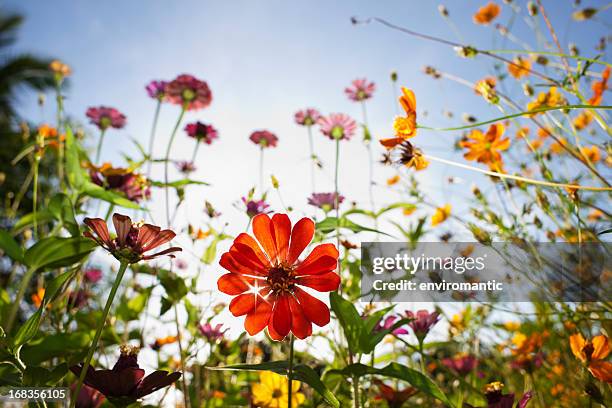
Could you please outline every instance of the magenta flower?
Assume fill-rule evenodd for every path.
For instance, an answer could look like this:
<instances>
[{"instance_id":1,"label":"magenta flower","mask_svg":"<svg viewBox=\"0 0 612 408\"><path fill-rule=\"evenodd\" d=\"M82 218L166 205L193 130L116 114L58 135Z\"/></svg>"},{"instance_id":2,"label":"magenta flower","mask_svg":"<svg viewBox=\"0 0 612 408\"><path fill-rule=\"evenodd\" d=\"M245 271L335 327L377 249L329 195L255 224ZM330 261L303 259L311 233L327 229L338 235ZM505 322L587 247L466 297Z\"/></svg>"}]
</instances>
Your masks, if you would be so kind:
<instances>
[{"instance_id":1,"label":"magenta flower","mask_svg":"<svg viewBox=\"0 0 612 408\"><path fill-rule=\"evenodd\" d=\"M485 397L487 401L487 408L514 408L515 396L513 393L507 394L503 394L502 391L503 384L499 383L490 383L485 388ZM525 408L533 396L533 392L528 390L521 398L515 408Z\"/></svg>"},{"instance_id":2,"label":"magenta flower","mask_svg":"<svg viewBox=\"0 0 612 408\"><path fill-rule=\"evenodd\" d=\"M348 115L340 113L333 113L326 117L321 117L318 122L320 126L320 131L326 136L333 140L349 140L355 133L357 126L356 122Z\"/></svg>"},{"instance_id":3,"label":"magenta flower","mask_svg":"<svg viewBox=\"0 0 612 408\"><path fill-rule=\"evenodd\" d=\"M377 332L390 329L392 328L398 318L397 316L389 316L384 319L384 320L381 325L380 322L375 329ZM409 334L407 330L400 327L391 332L395 335L402 335Z\"/></svg>"},{"instance_id":4,"label":"magenta flower","mask_svg":"<svg viewBox=\"0 0 612 408\"><path fill-rule=\"evenodd\" d=\"M170 373L166 371L158 370L145 377L145 371L139 367L137 359L138 349L130 346L124 345L121 349L120 357L112 369L106 369L96 370L91 367L88 368L85 378L84 384L100 392L115 406L127 406L148 395L158 390L169 386L175 382L181 377L182 373L178 372ZM83 367L80 365L70 367L70 369L75 375L79 376Z\"/></svg>"},{"instance_id":5,"label":"magenta flower","mask_svg":"<svg viewBox=\"0 0 612 408\"><path fill-rule=\"evenodd\" d=\"M147 84L145 88L149 97L162 101L166 96L166 88L169 82L158 80L154 80Z\"/></svg>"},{"instance_id":6,"label":"magenta flower","mask_svg":"<svg viewBox=\"0 0 612 408\"><path fill-rule=\"evenodd\" d=\"M198 110L206 107L212 102L212 93L207 83L198 79L191 75L183 74L177 77L166 85L166 97L170 103L181 105L186 110Z\"/></svg>"},{"instance_id":7,"label":"magenta flower","mask_svg":"<svg viewBox=\"0 0 612 408\"><path fill-rule=\"evenodd\" d=\"M315 124L319 120L321 116L318 110L311 108L307 108L307 109L296 112L294 116L295 121L298 125L307 126L311 126Z\"/></svg>"},{"instance_id":8,"label":"magenta flower","mask_svg":"<svg viewBox=\"0 0 612 408\"><path fill-rule=\"evenodd\" d=\"M89 268L84 271L84 279L89 283L97 283L102 277L103 273L101 269L93 267Z\"/></svg>"},{"instance_id":9,"label":"magenta flower","mask_svg":"<svg viewBox=\"0 0 612 408\"><path fill-rule=\"evenodd\" d=\"M267 130L258 130L260 131L255 131L251 134L249 138L253 143L262 147L262 148L273 147L277 146L278 139L276 135L271 132Z\"/></svg>"},{"instance_id":10,"label":"magenta flower","mask_svg":"<svg viewBox=\"0 0 612 408\"><path fill-rule=\"evenodd\" d=\"M437 312L430 313L426 310L420 310L416 312L416 316L412 311L406 311L406 316L410 319L415 319L408 324L413 329L414 333L421 342L426 336L430 330L439 320L439 313Z\"/></svg>"},{"instance_id":11,"label":"magenta flower","mask_svg":"<svg viewBox=\"0 0 612 408\"><path fill-rule=\"evenodd\" d=\"M184 130L186 131L187 135L197 140L205 143L209 145L213 142L213 140L218 138L218 133L216 129L211 125L207 124L198 121L193 123L187 124Z\"/></svg>"},{"instance_id":12,"label":"magenta flower","mask_svg":"<svg viewBox=\"0 0 612 408\"><path fill-rule=\"evenodd\" d=\"M67 300L68 307L78 309L86 305L88 300L90 296L88 292L81 289L76 291L72 291L68 293L68 302Z\"/></svg>"},{"instance_id":13,"label":"magenta flower","mask_svg":"<svg viewBox=\"0 0 612 408\"><path fill-rule=\"evenodd\" d=\"M149 198L151 193L150 188L150 182L142 175L135 173L128 169L111 167L108 162L99 167L92 166L90 170L91 181L96 184L108 190L113 190L122 193L125 197L131 201L136 202Z\"/></svg>"},{"instance_id":14,"label":"magenta flower","mask_svg":"<svg viewBox=\"0 0 612 408\"><path fill-rule=\"evenodd\" d=\"M374 82L369 82L364 78L362 79L356 79L351 82L351 85L343 90L349 99L356 102L360 102L368 99L372 97L376 87Z\"/></svg>"},{"instance_id":15,"label":"magenta flower","mask_svg":"<svg viewBox=\"0 0 612 408\"><path fill-rule=\"evenodd\" d=\"M95 389L84 384L81 389L77 398L76 404L76 408L98 408L105 402L105 397L99 392ZM74 393L76 389L76 383L70 387L72 392Z\"/></svg>"},{"instance_id":16,"label":"magenta flower","mask_svg":"<svg viewBox=\"0 0 612 408\"><path fill-rule=\"evenodd\" d=\"M185 260L181 259L175 259L174 262L175 265L178 269L183 270L187 269L188 268L188 264Z\"/></svg>"},{"instance_id":17,"label":"magenta flower","mask_svg":"<svg viewBox=\"0 0 612 408\"><path fill-rule=\"evenodd\" d=\"M270 211L268 210L269 206L264 200L258 200L248 199L242 196L242 200L245 205L247 215L252 218L260 214L269 213Z\"/></svg>"},{"instance_id":18,"label":"magenta flower","mask_svg":"<svg viewBox=\"0 0 612 408\"><path fill-rule=\"evenodd\" d=\"M91 107L87 109L86 116L90 119L90 123L94 124L102 131L110 127L118 129L123 128L126 123L126 116L113 107L100 106L98 107Z\"/></svg>"},{"instance_id":19,"label":"magenta flower","mask_svg":"<svg viewBox=\"0 0 612 408\"><path fill-rule=\"evenodd\" d=\"M308 204L319 208L326 212L336 209L336 192L331 192L329 193L312 193L311 197L308 198ZM344 201L344 196L338 194L338 205Z\"/></svg>"},{"instance_id":20,"label":"magenta flower","mask_svg":"<svg viewBox=\"0 0 612 408\"><path fill-rule=\"evenodd\" d=\"M214 326L207 322L207 323L198 325L198 327L201 334L204 337L210 342L215 342L223 338L225 333L228 329L222 330L223 326L222 324L218 324Z\"/></svg>"},{"instance_id":21,"label":"magenta flower","mask_svg":"<svg viewBox=\"0 0 612 408\"><path fill-rule=\"evenodd\" d=\"M197 170L197 168L193 162L191 161L179 161L175 163L175 164L178 170L182 173L186 175L187 175Z\"/></svg>"},{"instance_id":22,"label":"magenta flower","mask_svg":"<svg viewBox=\"0 0 612 408\"><path fill-rule=\"evenodd\" d=\"M462 354L464 355L459 355L452 358L446 358L442 359L442 363L447 367L455 371L460 375L464 376L468 374L476 368L477 364L477 360L474 356L466 354Z\"/></svg>"}]
</instances>

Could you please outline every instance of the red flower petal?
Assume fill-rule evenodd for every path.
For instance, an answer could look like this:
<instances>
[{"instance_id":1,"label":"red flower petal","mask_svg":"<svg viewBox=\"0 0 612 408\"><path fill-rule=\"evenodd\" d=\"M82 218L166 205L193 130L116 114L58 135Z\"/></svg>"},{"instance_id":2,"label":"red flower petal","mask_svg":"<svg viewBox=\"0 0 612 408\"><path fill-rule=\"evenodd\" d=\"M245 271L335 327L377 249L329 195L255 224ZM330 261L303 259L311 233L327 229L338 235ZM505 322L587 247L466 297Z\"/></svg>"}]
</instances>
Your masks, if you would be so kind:
<instances>
[{"instance_id":1,"label":"red flower petal","mask_svg":"<svg viewBox=\"0 0 612 408\"><path fill-rule=\"evenodd\" d=\"M295 263L300 255L312 240L315 230L315 224L310 218L303 218L295 224L291 233L291 242L287 262L291 265Z\"/></svg>"},{"instance_id":2,"label":"red flower petal","mask_svg":"<svg viewBox=\"0 0 612 408\"><path fill-rule=\"evenodd\" d=\"M237 317L244 315L252 311L255 307L255 301L256 295L252 293L244 293L236 297L230 302L229 309L232 314Z\"/></svg>"},{"instance_id":3,"label":"red flower petal","mask_svg":"<svg viewBox=\"0 0 612 408\"><path fill-rule=\"evenodd\" d=\"M227 253L222 254L219 264L224 268L229 271L235 273L247 275L264 276L264 274L258 271L251 268L248 268L239 263L230 252L225 252Z\"/></svg>"},{"instance_id":4,"label":"red flower petal","mask_svg":"<svg viewBox=\"0 0 612 408\"><path fill-rule=\"evenodd\" d=\"M295 270L295 276L310 275L318 275L333 271L337 268L337 258L328 256L322 256L314 261L307 264L300 264Z\"/></svg>"},{"instance_id":5,"label":"red flower petal","mask_svg":"<svg viewBox=\"0 0 612 408\"><path fill-rule=\"evenodd\" d=\"M284 338L284 336L280 336L274 329L271 323L267 326L267 328L268 336L273 340L278 341L282 341Z\"/></svg>"},{"instance_id":6,"label":"red flower petal","mask_svg":"<svg viewBox=\"0 0 612 408\"><path fill-rule=\"evenodd\" d=\"M253 218L253 230L254 234L261 246L267 254L269 259L274 263L277 259L277 252L275 239L273 235L274 233L270 218L265 214L259 214Z\"/></svg>"},{"instance_id":7,"label":"red flower petal","mask_svg":"<svg viewBox=\"0 0 612 408\"><path fill-rule=\"evenodd\" d=\"M250 247L242 244L236 243L230 249L230 253L235 261L240 264L247 269L251 271L250 274L267 275L267 269L261 264L256 256Z\"/></svg>"},{"instance_id":8,"label":"red flower petal","mask_svg":"<svg viewBox=\"0 0 612 408\"><path fill-rule=\"evenodd\" d=\"M230 295L237 295L241 294L245 292L249 289L249 285L253 283L254 280L235 273L228 273L221 276L218 280L217 285L219 290L224 293Z\"/></svg>"},{"instance_id":9,"label":"red flower petal","mask_svg":"<svg viewBox=\"0 0 612 408\"><path fill-rule=\"evenodd\" d=\"M110 242L110 235L105 221L99 218L92 219L90 218L85 218L84 223L100 238L102 242L106 244Z\"/></svg>"},{"instance_id":10,"label":"red flower petal","mask_svg":"<svg viewBox=\"0 0 612 408\"><path fill-rule=\"evenodd\" d=\"M294 297L289 297L289 305L291 312L291 330L294 335L300 339L304 339L312 334L312 325L305 315L300 305Z\"/></svg>"},{"instance_id":11,"label":"red flower petal","mask_svg":"<svg viewBox=\"0 0 612 408\"><path fill-rule=\"evenodd\" d=\"M312 251L299 265L300 267L304 267L314 262L321 257L326 256L338 259L339 253L335 245L330 243L325 244L321 244L316 246Z\"/></svg>"},{"instance_id":12,"label":"red flower petal","mask_svg":"<svg viewBox=\"0 0 612 408\"><path fill-rule=\"evenodd\" d=\"M329 323L330 319L330 311L326 304L299 288L295 288L294 293L298 300L307 318L312 322L321 327Z\"/></svg>"},{"instance_id":13,"label":"red flower petal","mask_svg":"<svg viewBox=\"0 0 612 408\"><path fill-rule=\"evenodd\" d=\"M259 297L256 305L254 310L247 314L244 324L245 329L251 336L255 335L263 330L269 323L272 312L272 308L270 304L266 301L260 297Z\"/></svg>"},{"instance_id":14,"label":"red flower petal","mask_svg":"<svg viewBox=\"0 0 612 408\"><path fill-rule=\"evenodd\" d=\"M320 292L328 292L337 290L340 284L340 279L339 275L334 272L329 272L323 274L317 275L313 275L305 276L297 278L298 284L309 287L316 290Z\"/></svg>"},{"instance_id":15,"label":"red flower petal","mask_svg":"<svg viewBox=\"0 0 612 408\"><path fill-rule=\"evenodd\" d=\"M286 214L275 214L272 218L272 224L274 231L275 243L279 260L282 262L287 260L287 256L289 249L289 242L291 235L291 222L289 218Z\"/></svg>"},{"instance_id":16,"label":"red flower petal","mask_svg":"<svg viewBox=\"0 0 612 408\"><path fill-rule=\"evenodd\" d=\"M182 251L182 248L178 247L173 247L166 249L157 253L143 257L142 259L144 260L148 260L159 257L160 256L166 255L173 252ZM174 255L168 255L169 257L174 258Z\"/></svg>"},{"instance_id":17,"label":"red flower petal","mask_svg":"<svg viewBox=\"0 0 612 408\"><path fill-rule=\"evenodd\" d=\"M276 299L270 322L273 327L274 331L282 338L287 336L291 329L291 318L289 304L287 295L281 295Z\"/></svg>"},{"instance_id":18,"label":"red flower petal","mask_svg":"<svg viewBox=\"0 0 612 408\"><path fill-rule=\"evenodd\" d=\"M138 236L136 244L139 248L143 248L158 235L161 230L160 227L149 224L145 224L139 228L138 232Z\"/></svg>"},{"instance_id":19,"label":"red flower petal","mask_svg":"<svg viewBox=\"0 0 612 408\"><path fill-rule=\"evenodd\" d=\"M262 250L256 240L249 235L245 233L241 233L235 238L234 243L240 243L249 246L263 265L268 265L269 261L266 254Z\"/></svg>"},{"instance_id":20,"label":"red flower petal","mask_svg":"<svg viewBox=\"0 0 612 408\"><path fill-rule=\"evenodd\" d=\"M116 213L115 213L112 218L114 226L117 236L117 241L119 244L119 246L124 246L128 235L132 226L132 223L130 217Z\"/></svg>"},{"instance_id":21,"label":"red flower petal","mask_svg":"<svg viewBox=\"0 0 612 408\"><path fill-rule=\"evenodd\" d=\"M169 230L162 230L155 236L153 240L150 241L143 246L143 251L147 251L151 250L172 240L176 235L173 231Z\"/></svg>"}]
</instances>

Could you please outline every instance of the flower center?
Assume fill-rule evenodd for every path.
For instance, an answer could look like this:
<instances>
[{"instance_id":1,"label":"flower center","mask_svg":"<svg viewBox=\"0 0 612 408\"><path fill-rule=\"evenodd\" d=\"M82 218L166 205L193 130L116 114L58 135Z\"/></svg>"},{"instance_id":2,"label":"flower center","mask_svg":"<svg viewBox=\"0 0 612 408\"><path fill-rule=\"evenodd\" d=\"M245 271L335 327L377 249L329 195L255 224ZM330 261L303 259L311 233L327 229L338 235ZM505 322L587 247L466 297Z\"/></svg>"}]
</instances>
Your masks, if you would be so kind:
<instances>
[{"instance_id":1,"label":"flower center","mask_svg":"<svg viewBox=\"0 0 612 408\"><path fill-rule=\"evenodd\" d=\"M280 265L270 269L268 274L267 281L272 290L273 293L277 295L284 292L291 293L295 284L295 280L292 274L291 268Z\"/></svg>"},{"instance_id":2,"label":"flower center","mask_svg":"<svg viewBox=\"0 0 612 408\"><path fill-rule=\"evenodd\" d=\"M331 131L331 134L334 139L341 139L344 135L344 130L342 126L334 126Z\"/></svg>"},{"instance_id":3,"label":"flower center","mask_svg":"<svg viewBox=\"0 0 612 408\"><path fill-rule=\"evenodd\" d=\"M194 99L195 99L196 93L191 89L184 89L182 93L183 102L184 101L188 102Z\"/></svg>"},{"instance_id":4,"label":"flower center","mask_svg":"<svg viewBox=\"0 0 612 408\"><path fill-rule=\"evenodd\" d=\"M274 389L272 393L272 398L276 399L281 397L283 394L281 390L279 389Z\"/></svg>"}]
</instances>

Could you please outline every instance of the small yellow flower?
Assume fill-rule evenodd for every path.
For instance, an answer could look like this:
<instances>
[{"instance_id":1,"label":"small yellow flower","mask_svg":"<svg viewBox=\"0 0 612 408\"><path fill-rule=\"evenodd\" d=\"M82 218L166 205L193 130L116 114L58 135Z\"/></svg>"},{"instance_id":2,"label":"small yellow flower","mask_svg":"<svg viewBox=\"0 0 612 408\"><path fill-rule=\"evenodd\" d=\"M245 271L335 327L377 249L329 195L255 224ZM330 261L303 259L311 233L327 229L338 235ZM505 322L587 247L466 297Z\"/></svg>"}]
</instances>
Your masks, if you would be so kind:
<instances>
[{"instance_id":1,"label":"small yellow flower","mask_svg":"<svg viewBox=\"0 0 612 408\"><path fill-rule=\"evenodd\" d=\"M527 110L530 111L540 108L562 106L567 104L565 97L560 93L558 91L556 87L550 87L548 92L543 92L539 93L536 99L531 102L527 105ZM540 112L533 114L536 115L544 112Z\"/></svg>"},{"instance_id":2,"label":"small yellow flower","mask_svg":"<svg viewBox=\"0 0 612 408\"><path fill-rule=\"evenodd\" d=\"M504 328L508 331L513 331L511 332L517 331L520 327L520 322L513 321L509 321L504 323Z\"/></svg>"},{"instance_id":3,"label":"small yellow flower","mask_svg":"<svg viewBox=\"0 0 612 408\"><path fill-rule=\"evenodd\" d=\"M397 184L400 180L400 176L398 175L396 175L388 179L387 180L386 182L388 186L391 186Z\"/></svg>"},{"instance_id":4,"label":"small yellow flower","mask_svg":"<svg viewBox=\"0 0 612 408\"><path fill-rule=\"evenodd\" d=\"M403 209L403 215L408 216L412 214L416 211L416 206L412 207L408 207Z\"/></svg>"},{"instance_id":5,"label":"small yellow flower","mask_svg":"<svg viewBox=\"0 0 612 408\"><path fill-rule=\"evenodd\" d=\"M72 72L70 67L66 64L58 60L54 60L50 63L49 67L55 74L61 78L69 76Z\"/></svg>"},{"instance_id":6,"label":"small yellow flower","mask_svg":"<svg viewBox=\"0 0 612 408\"><path fill-rule=\"evenodd\" d=\"M565 138L559 137L558 139L559 141L554 143L550 145L550 149L551 153L560 154L564 153L565 151L564 146L567 146L568 144Z\"/></svg>"},{"instance_id":7,"label":"small yellow flower","mask_svg":"<svg viewBox=\"0 0 612 408\"><path fill-rule=\"evenodd\" d=\"M527 336L524 334L520 332L518 332L513 336L511 341L514 346L519 349L524 345L527 340Z\"/></svg>"},{"instance_id":8,"label":"small yellow flower","mask_svg":"<svg viewBox=\"0 0 612 408\"><path fill-rule=\"evenodd\" d=\"M575 118L574 119L573 124L576 130L579 131L584 129L591 123L593 119L593 115L591 112L587 111L583 111Z\"/></svg>"},{"instance_id":9,"label":"small yellow flower","mask_svg":"<svg viewBox=\"0 0 612 408\"><path fill-rule=\"evenodd\" d=\"M446 204L446 205L442 207L438 207L435 212L431 219L431 226L435 226L445 221L449 218L451 211L451 206L450 204Z\"/></svg>"},{"instance_id":10,"label":"small yellow flower","mask_svg":"<svg viewBox=\"0 0 612 408\"><path fill-rule=\"evenodd\" d=\"M531 60L519 56L513 59L512 64L508 64L508 71L514 78L519 79L529 74L531 66Z\"/></svg>"},{"instance_id":11,"label":"small yellow flower","mask_svg":"<svg viewBox=\"0 0 612 408\"><path fill-rule=\"evenodd\" d=\"M260 374L260 382L252 385L252 393L254 405L264 408L286 408L289 402L288 391L288 381L286 377L269 371L262 371ZM292 406L297 407L302 404L305 400L304 394L298 392L301 384L297 381L293 381L292 388Z\"/></svg>"},{"instance_id":12,"label":"small yellow flower","mask_svg":"<svg viewBox=\"0 0 612 408\"><path fill-rule=\"evenodd\" d=\"M596 163L600 161L601 159L601 154L598 147L593 145L593 146L589 147L585 147L581 148L581 152L583 156L584 156L592 163Z\"/></svg>"},{"instance_id":13,"label":"small yellow flower","mask_svg":"<svg viewBox=\"0 0 612 408\"><path fill-rule=\"evenodd\" d=\"M587 218L589 221L594 222L601 220L604 216L604 214L601 210L597 209L593 209L588 215Z\"/></svg>"}]
</instances>

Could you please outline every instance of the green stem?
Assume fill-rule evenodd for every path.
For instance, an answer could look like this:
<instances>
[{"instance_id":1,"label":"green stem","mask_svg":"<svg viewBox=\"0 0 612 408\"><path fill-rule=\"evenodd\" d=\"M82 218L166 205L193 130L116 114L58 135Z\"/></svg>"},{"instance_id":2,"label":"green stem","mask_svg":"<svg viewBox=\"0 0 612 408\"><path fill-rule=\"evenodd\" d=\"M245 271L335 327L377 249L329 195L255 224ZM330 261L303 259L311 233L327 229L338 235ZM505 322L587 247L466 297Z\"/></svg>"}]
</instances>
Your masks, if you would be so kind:
<instances>
[{"instance_id":1,"label":"green stem","mask_svg":"<svg viewBox=\"0 0 612 408\"><path fill-rule=\"evenodd\" d=\"M168 227L170 223L169 194L169 189L168 185L169 179L168 174L169 156L170 158L171 147L185 112L185 108L182 108L174 128L171 134L170 139L167 146L164 163L164 174L165 190L166 212L166 218Z\"/></svg>"},{"instance_id":2,"label":"green stem","mask_svg":"<svg viewBox=\"0 0 612 408\"><path fill-rule=\"evenodd\" d=\"M106 131L106 129L102 129L100 135L96 151L95 162L96 165L100 164L99 163L101 152L101 150L104 138Z\"/></svg>"},{"instance_id":3,"label":"green stem","mask_svg":"<svg viewBox=\"0 0 612 408\"><path fill-rule=\"evenodd\" d=\"M56 89L57 111L57 120L58 154L58 177L60 185L63 189L64 183L64 144L61 139L62 129L62 121L63 103L63 99L61 93L61 85L60 81L56 81Z\"/></svg>"},{"instance_id":4,"label":"green stem","mask_svg":"<svg viewBox=\"0 0 612 408\"><path fill-rule=\"evenodd\" d=\"M180 355L181 367L183 371L182 382L182 388L184 399L185 407L190 407L189 390L186 378L186 373L185 358L181 340L181 334L179 322L178 317L178 308L176 304L174 304L175 323L177 332L177 342L179 350Z\"/></svg>"},{"instance_id":5,"label":"green stem","mask_svg":"<svg viewBox=\"0 0 612 408\"><path fill-rule=\"evenodd\" d=\"M260 148L260 155L259 172L260 192L260 194L263 194L264 190L263 174L264 164L264 148L262 145Z\"/></svg>"},{"instance_id":6,"label":"green stem","mask_svg":"<svg viewBox=\"0 0 612 408\"><path fill-rule=\"evenodd\" d=\"M292 392L293 370L294 348L294 342L295 338L292 333L290 336L290 347L289 351L288 370L287 376L288 380L288 408L292 408Z\"/></svg>"},{"instance_id":7,"label":"green stem","mask_svg":"<svg viewBox=\"0 0 612 408\"><path fill-rule=\"evenodd\" d=\"M149 143L149 147L148 154L149 158L147 166L147 170L146 174L148 180L150 175L153 159L153 151L157 125L162 101L158 100L154 115L150 136Z\"/></svg>"},{"instance_id":8,"label":"green stem","mask_svg":"<svg viewBox=\"0 0 612 408\"><path fill-rule=\"evenodd\" d=\"M196 158L198 150L198 149L201 143L200 140L197 140L193 153L191 161L194 165L195 163Z\"/></svg>"},{"instance_id":9,"label":"green stem","mask_svg":"<svg viewBox=\"0 0 612 408\"><path fill-rule=\"evenodd\" d=\"M95 334L82 368L72 399L70 406L70 408L75 408L77 399L81 389L95 351L102 332L104 328L112 304L125 272L128 266L127 262L122 261L120 267L110 292Z\"/></svg>"},{"instance_id":10,"label":"green stem","mask_svg":"<svg viewBox=\"0 0 612 408\"><path fill-rule=\"evenodd\" d=\"M500 50L487 50L485 51L491 54L524 54L543 55L554 56L564 58L569 58L607 66L612 66L612 64L602 60L573 55L566 54L562 53L539 51L517 50L507 49L509 50L502 49Z\"/></svg>"},{"instance_id":11,"label":"green stem","mask_svg":"<svg viewBox=\"0 0 612 408\"><path fill-rule=\"evenodd\" d=\"M311 187L313 194L315 191L315 168L316 162L315 164L316 157L314 151L314 144L312 132L312 127L311 125L307 126L307 127L309 142L310 153L311 169Z\"/></svg>"},{"instance_id":12,"label":"green stem","mask_svg":"<svg viewBox=\"0 0 612 408\"><path fill-rule=\"evenodd\" d=\"M23 298L31 280L33 275L34 275L35 269L28 269L24 275L21 281L20 286L15 299L11 308L4 327L5 333L9 334L12 328L13 324L18 312L20 304Z\"/></svg>"},{"instance_id":13,"label":"green stem","mask_svg":"<svg viewBox=\"0 0 612 408\"><path fill-rule=\"evenodd\" d=\"M37 230L38 226L37 217L37 208L38 194L39 174L39 170L40 158L37 152L34 161L33 189L33 196L32 201L33 211L32 209L33 215L33 234L35 241L37 238Z\"/></svg>"},{"instance_id":14,"label":"green stem","mask_svg":"<svg viewBox=\"0 0 612 408\"><path fill-rule=\"evenodd\" d=\"M336 137L335 150L335 162L334 189L335 195L334 199L335 201L336 223L336 229L335 227L337 246L339 249L340 245L340 234L339 230L340 226L339 209L339 170L340 148L340 139Z\"/></svg>"}]
</instances>

